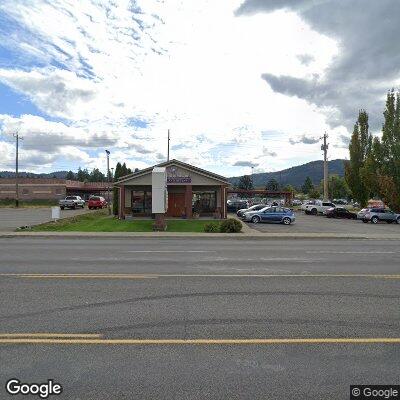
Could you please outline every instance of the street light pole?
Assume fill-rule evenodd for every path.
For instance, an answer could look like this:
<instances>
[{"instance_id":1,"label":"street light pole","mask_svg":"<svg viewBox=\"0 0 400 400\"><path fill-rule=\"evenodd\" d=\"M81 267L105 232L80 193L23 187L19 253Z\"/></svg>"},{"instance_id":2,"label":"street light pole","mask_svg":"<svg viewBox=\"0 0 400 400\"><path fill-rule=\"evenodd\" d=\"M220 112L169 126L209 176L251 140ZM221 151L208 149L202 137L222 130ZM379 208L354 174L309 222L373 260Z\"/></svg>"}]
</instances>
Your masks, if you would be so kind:
<instances>
[{"instance_id":1,"label":"street light pole","mask_svg":"<svg viewBox=\"0 0 400 400\"><path fill-rule=\"evenodd\" d=\"M110 200L110 174L109 163L109 159L110 151L106 150L105 150L107 157L107 183L108 181L107 190L107 195L108 211L109 215L111 215Z\"/></svg>"},{"instance_id":2,"label":"street light pole","mask_svg":"<svg viewBox=\"0 0 400 400\"><path fill-rule=\"evenodd\" d=\"M19 177L19 140L22 139L17 132L17 133L13 135L16 139L16 154L15 173L15 179L16 177L15 185L15 189L16 193L15 198L15 205L17 209L19 206L19 181L18 183Z\"/></svg>"}]
</instances>

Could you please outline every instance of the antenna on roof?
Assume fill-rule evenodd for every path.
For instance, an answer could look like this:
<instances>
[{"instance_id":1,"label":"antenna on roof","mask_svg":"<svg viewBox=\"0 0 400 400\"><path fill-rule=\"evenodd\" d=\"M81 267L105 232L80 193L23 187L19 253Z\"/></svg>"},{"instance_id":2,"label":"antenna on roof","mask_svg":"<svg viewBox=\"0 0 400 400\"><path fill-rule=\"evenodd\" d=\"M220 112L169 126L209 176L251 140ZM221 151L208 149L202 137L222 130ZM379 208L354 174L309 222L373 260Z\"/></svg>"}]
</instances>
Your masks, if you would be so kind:
<instances>
[{"instance_id":1,"label":"antenna on roof","mask_svg":"<svg viewBox=\"0 0 400 400\"><path fill-rule=\"evenodd\" d=\"M168 146L167 157L167 161L169 161L170 155L170 131L168 128Z\"/></svg>"}]
</instances>

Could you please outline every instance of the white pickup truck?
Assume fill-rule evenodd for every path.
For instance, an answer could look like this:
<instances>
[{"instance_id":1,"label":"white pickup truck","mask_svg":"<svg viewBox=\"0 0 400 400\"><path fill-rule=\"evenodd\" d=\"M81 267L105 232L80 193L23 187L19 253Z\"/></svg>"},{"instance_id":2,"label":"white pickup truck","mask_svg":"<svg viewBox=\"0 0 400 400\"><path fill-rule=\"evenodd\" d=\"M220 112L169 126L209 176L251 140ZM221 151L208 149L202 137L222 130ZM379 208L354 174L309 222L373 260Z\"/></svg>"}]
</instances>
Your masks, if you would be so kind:
<instances>
[{"instance_id":1,"label":"white pickup truck","mask_svg":"<svg viewBox=\"0 0 400 400\"><path fill-rule=\"evenodd\" d=\"M334 203L330 202L326 202L318 200L313 204L308 204L305 206L305 210L304 210L306 214L313 214L311 215L323 214L327 209L331 208L335 208L336 206Z\"/></svg>"},{"instance_id":2,"label":"white pickup truck","mask_svg":"<svg viewBox=\"0 0 400 400\"><path fill-rule=\"evenodd\" d=\"M59 201L59 205L61 209L68 208L74 209L79 207L84 208L85 206L85 201L79 196L67 196L66 198Z\"/></svg>"}]
</instances>

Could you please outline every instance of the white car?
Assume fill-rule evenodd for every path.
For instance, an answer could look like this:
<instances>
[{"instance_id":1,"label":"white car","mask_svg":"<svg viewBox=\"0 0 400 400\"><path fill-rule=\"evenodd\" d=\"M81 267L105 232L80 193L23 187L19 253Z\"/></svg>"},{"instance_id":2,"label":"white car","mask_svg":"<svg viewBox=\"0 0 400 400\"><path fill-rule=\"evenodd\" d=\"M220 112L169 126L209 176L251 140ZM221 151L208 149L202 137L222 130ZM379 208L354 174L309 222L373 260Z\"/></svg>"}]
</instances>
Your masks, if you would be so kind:
<instances>
[{"instance_id":1,"label":"white car","mask_svg":"<svg viewBox=\"0 0 400 400\"><path fill-rule=\"evenodd\" d=\"M314 203L316 204L310 204L306 205L305 209L305 213L314 215L323 214L329 209L331 208L335 208L336 206L334 203L330 202L326 202L318 200Z\"/></svg>"},{"instance_id":2,"label":"white car","mask_svg":"<svg viewBox=\"0 0 400 400\"><path fill-rule=\"evenodd\" d=\"M64 199L59 201L59 203L60 209L69 208L74 209L79 207L84 208L85 206L85 200L84 200L79 196L68 196Z\"/></svg>"},{"instance_id":3,"label":"white car","mask_svg":"<svg viewBox=\"0 0 400 400\"><path fill-rule=\"evenodd\" d=\"M314 205L316 202L316 200L306 200L308 201L304 201L301 206L301 210L304 211L306 210L307 205Z\"/></svg>"}]
</instances>

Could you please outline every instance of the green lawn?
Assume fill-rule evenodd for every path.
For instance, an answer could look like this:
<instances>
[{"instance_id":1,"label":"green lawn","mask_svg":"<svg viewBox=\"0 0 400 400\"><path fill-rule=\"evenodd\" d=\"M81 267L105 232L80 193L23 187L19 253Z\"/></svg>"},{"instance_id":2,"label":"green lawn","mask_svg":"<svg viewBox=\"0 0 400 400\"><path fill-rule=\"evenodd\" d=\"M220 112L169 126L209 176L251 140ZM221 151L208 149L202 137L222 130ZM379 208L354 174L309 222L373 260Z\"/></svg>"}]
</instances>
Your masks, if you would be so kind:
<instances>
[{"instance_id":1,"label":"green lawn","mask_svg":"<svg viewBox=\"0 0 400 400\"><path fill-rule=\"evenodd\" d=\"M32 231L63 231L86 232L152 232L152 227L155 220L119 220L113 217L109 217L105 210L61 220L57 222L52 222L35 226ZM204 232L204 225L215 220L167 220L167 231L172 232Z\"/></svg>"}]
</instances>

